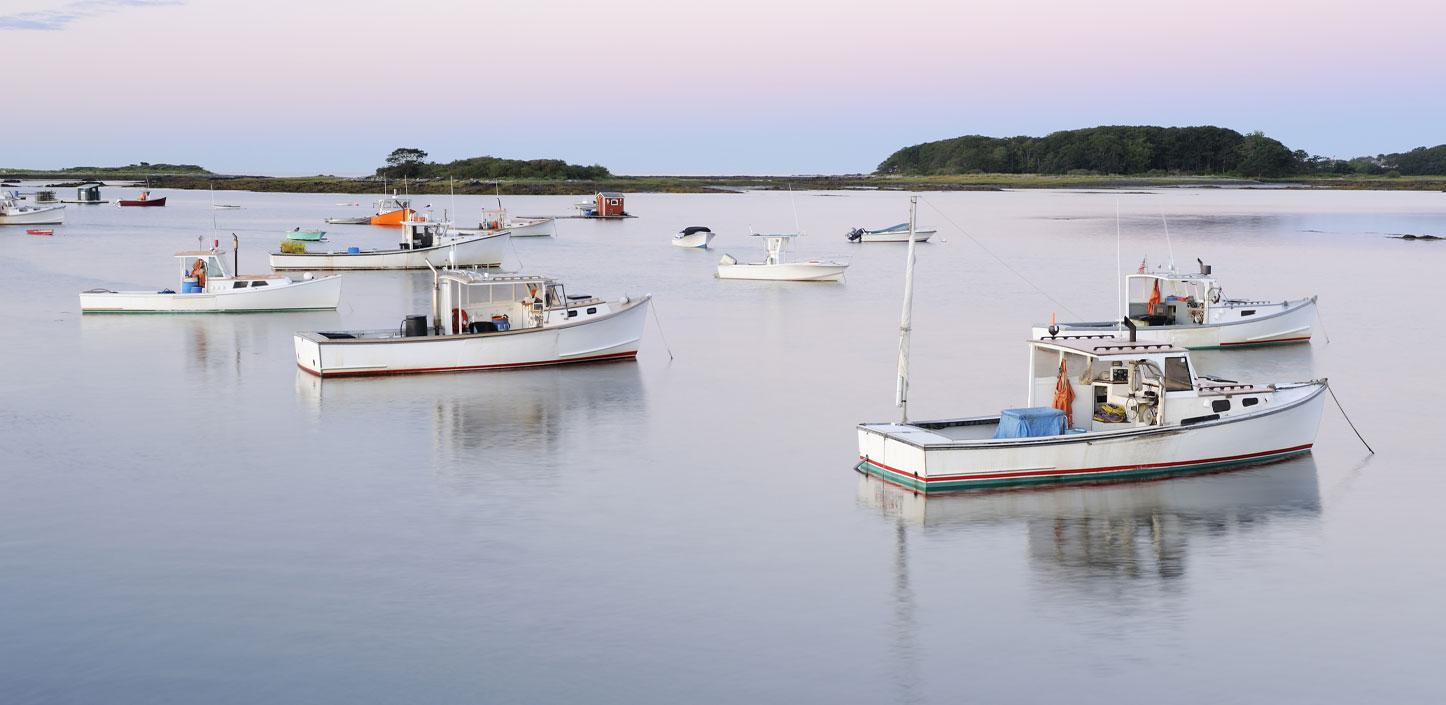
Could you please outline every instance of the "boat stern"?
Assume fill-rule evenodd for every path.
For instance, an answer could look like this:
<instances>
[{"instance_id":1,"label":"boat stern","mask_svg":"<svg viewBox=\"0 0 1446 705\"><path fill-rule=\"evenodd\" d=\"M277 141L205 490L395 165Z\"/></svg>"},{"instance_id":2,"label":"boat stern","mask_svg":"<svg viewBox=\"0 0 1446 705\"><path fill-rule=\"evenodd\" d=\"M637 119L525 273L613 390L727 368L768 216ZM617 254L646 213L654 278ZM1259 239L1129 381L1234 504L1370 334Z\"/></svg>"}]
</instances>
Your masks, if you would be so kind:
<instances>
[{"instance_id":1,"label":"boat stern","mask_svg":"<svg viewBox=\"0 0 1446 705\"><path fill-rule=\"evenodd\" d=\"M294 339L294 350L296 362L299 367L307 372L317 376L324 376L324 369L322 363L321 338L317 333L304 332L295 334Z\"/></svg>"},{"instance_id":2,"label":"boat stern","mask_svg":"<svg viewBox=\"0 0 1446 705\"><path fill-rule=\"evenodd\" d=\"M857 469L912 489L923 490L927 489L928 470L925 444L949 440L927 430L913 426L890 423L864 423L857 426L859 463Z\"/></svg>"}]
</instances>

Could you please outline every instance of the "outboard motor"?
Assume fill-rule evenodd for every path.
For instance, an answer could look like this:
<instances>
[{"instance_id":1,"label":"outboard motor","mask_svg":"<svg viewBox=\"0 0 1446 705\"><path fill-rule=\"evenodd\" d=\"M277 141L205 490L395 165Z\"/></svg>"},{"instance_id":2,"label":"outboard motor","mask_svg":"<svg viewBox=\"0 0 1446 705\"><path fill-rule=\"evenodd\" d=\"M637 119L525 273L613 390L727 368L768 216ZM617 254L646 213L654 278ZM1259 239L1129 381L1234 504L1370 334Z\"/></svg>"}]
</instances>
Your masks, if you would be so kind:
<instances>
[{"instance_id":1,"label":"outboard motor","mask_svg":"<svg viewBox=\"0 0 1446 705\"><path fill-rule=\"evenodd\" d=\"M865 231L861 228L854 228L847 233L847 239L850 241L860 241Z\"/></svg>"},{"instance_id":2,"label":"outboard motor","mask_svg":"<svg viewBox=\"0 0 1446 705\"><path fill-rule=\"evenodd\" d=\"M1212 271L1212 266L1205 264L1200 258L1196 258L1200 268L1200 274L1203 276L1207 276L1211 275Z\"/></svg>"}]
</instances>

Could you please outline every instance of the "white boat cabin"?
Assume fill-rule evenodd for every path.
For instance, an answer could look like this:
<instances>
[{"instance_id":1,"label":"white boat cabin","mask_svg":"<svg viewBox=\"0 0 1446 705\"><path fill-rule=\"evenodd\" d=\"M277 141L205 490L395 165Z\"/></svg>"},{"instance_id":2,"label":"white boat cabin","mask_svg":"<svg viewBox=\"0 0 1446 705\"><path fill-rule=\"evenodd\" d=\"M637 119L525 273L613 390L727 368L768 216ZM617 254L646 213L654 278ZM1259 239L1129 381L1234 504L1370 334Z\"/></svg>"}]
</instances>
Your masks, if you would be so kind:
<instances>
[{"instance_id":1,"label":"white boat cabin","mask_svg":"<svg viewBox=\"0 0 1446 705\"><path fill-rule=\"evenodd\" d=\"M1285 301L1233 300L1225 297L1221 286L1211 274L1211 266L1201 263L1199 273L1184 273L1171 270L1163 270L1127 275L1125 283L1126 313L1139 327L1213 325L1235 322L1284 310L1290 303Z\"/></svg>"},{"instance_id":2,"label":"white boat cabin","mask_svg":"<svg viewBox=\"0 0 1446 705\"><path fill-rule=\"evenodd\" d=\"M1237 414L1261 411L1260 405L1269 403L1276 389L1199 377L1187 350L1162 343L1123 341L1104 337L1030 341L1028 407L1065 410L1067 432L1078 433L1113 431L1148 426L1188 425Z\"/></svg>"},{"instance_id":3,"label":"white boat cabin","mask_svg":"<svg viewBox=\"0 0 1446 705\"><path fill-rule=\"evenodd\" d=\"M383 198L374 202L375 211L378 216L397 211L410 209L410 199L400 198L393 196Z\"/></svg>"},{"instance_id":4,"label":"white boat cabin","mask_svg":"<svg viewBox=\"0 0 1446 705\"><path fill-rule=\"evenodd\" d=\"M402 222L403 236L398 249L404 250L413 249L423 249L437 246L443 244L450 231L447 223L440 221L430 221L424 220L408 220Z\"/></svg>"},{"instance_id":5,"label":"white boat cabin","mask_svg":"<svg viewBox=\"0 0 1446 705\"><path fill-rule=\"evenodd\" d=\"M293 283L289 278L276 274L248 275L234 275L228 269L225 262L226 249L214 248L210 250L180 251L174 255L179 267L180 288L178 293L216 293L233 290L274 286L283 286Z\"/></svg>"},{"instance_id":6,"label":"white boat cabin","mask_svg":"<svg viewBox=\"0 0 1446 705\"><path fill-rule=\"evenodd\" d=\"M569 295L561 282L547 277L455 270L447 270L437 274L433 326L438 335L453 335L504 332L510 330L548 327L578 322L607 315L611 309L607 301L590 295Z\"/></svg>"}]
</instances>

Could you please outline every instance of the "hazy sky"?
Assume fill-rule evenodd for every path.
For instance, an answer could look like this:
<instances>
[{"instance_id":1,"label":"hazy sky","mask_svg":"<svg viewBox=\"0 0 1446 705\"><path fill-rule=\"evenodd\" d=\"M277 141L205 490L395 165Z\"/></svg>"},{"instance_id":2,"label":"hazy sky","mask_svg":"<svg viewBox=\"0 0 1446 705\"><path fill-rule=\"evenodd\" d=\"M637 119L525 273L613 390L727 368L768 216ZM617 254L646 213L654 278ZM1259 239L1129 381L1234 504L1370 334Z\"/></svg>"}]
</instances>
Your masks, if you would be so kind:
<instances>
[{"instance_id":1,"label":"hazy sky","mask_svg":"<svg viewBox=\"0 0 1446 705\"><path fill-rule=\"evenodd\" d=\"M1294 147L1332 156L1375 154L1446 142L1446 4L1387 0L1169 2L1165 0L874 0L867 2L627 0L425 0L378 2L327 0L14 0L0 5L0 64L6 72L0 166L51 167L140 161L197 163L230 174L369 173L394 146L417 146L442 160L485 154L603 164L619 173L837 173L870 171L897 146L966 134L1016 135L1105 124L1221 125L1244 131L1260 129Z\"/></svg>"}]
</instances>

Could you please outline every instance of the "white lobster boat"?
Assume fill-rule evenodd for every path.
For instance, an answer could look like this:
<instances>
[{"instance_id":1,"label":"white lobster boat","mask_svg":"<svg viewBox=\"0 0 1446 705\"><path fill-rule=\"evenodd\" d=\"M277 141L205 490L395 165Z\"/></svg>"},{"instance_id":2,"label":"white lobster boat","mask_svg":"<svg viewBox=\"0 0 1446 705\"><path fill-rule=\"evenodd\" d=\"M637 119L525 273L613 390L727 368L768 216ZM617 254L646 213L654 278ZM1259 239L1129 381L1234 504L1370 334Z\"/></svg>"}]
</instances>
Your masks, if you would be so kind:
<instances>
[{"instance_id":1,"label":"white lobster boat","mask_svg":"<svg viewBox=\"0 0 1446 705\"><path fill-rule=\"evenodd\" d=\"M0 225L39 224L62 224L64 219L65 205L40 205L21 203L19 197L13 192L5 192L0 198Z\"/></svg>"},{"instance_id":2,"label":"white lobster boat","mask_svg":"<svg viewBox=\"0 0 1446 705\"><path fill-rule=\"evenodd\" d=\"M673 236L671 241L673 246L685 248L696 248L707 249L716 234L708 228L703 226L689 226L681 230Z\"/></svg>"},{"instance_id":3,"label":"white lobster boat","mask_svg":"<svg viewBox=\"0 0 1446 705\"><path fill-rule=\"evenodd\" d=\"M1327 381L1270 385L1242 384L1198 375L1187 350L1166 343L1137 341L1132 333L1128 341L1110 337L1058 338L1030 341L1028 389L1025 408L1006 410L997 415L919 422L908 421L908 360L912 302L914 251L910 241L900 339L896 404L903 410L898 423L867 423L858 425L858 469L914 490L926 492L1012 485L1157 476L1273 461L1310 451L1318 432ZM1037 400L1053 395L1049 404L1037 405Z\"/></svg>"},{"instance_id":4,"label":"white lobster boat","mask_svg":"<svg viewBox=\"0 0 1446 705\"><path fill-rule=\"evenodd\" d=\"M777 233L765 234L753 233L753 236L766 238L768 256L764 262L744 263L726 254L722 257L718 266L716 276L721 279L752 280L840 282L849 264L844 262L814 260L790 262L783 261L782 254L793 239L799 237L802 233Z\"/></svg>"},{"instance_id":5,"label":"white lobster boat","mask_svg":"<svg viewBox=\"0 0 1446 705\"><path fill-rule=\"evenodd\" d=\"M503 262L510 235L506 232L482 235L457 234L444 223L435 221L408 221L402 224L404 237L398 248L382 250L353 247L323 252L308 251L294 254L279 252L269 254L270 266L277 270L397 270L447 266L456 267L497 266Z\"/></svg>"},{"instance_id":6,"label":"white lobster boat","mask_svg":"<svg viewBox=\"0 0 1446 705\"><path fill-rule=\"evenodd\" d=\"M294 336L296 363L305 371L323 377L355 376L481 370L634 359L640 347L650 296L609 301L586 295L568 295L562 282L544 277L445 269L434 274L432 314L408 316L397 330L304 332Z\"/></svg>"},{"instance_id":7,"label":"white lobster boat","mask_svg":"<svg viewBox=\"0 0 1446 705\"><path fill-rule=\"evenodd\" d=\"M1273 301L1228 298L1212 274L1212 267L1201 262L1199 273L1182 273L1167 269L1129 275L1125 278L1124 305L1126 314L1137 327L1139 340L1163 342L1190 349L1244 347L1309 342L1317 313L1315 296L1295 300ZM1075 322L1033 327L1032 337L1100 335L1124 335L1122 323L1108 322Z\"/></svg>"},{"instance_id":8,"label":"white lobster boat","mask_svg":"<svg viewBox=\"0 0 1446 705\"><path fill-rule=\"evenodd\" d=\"M556 232L555 218L545 217L510 217L505 207L495 209L483 209L478 227L475 231L470 229L458 229L457 232L470 233L494 234L506 231L513 237L546 237L555 236Z\"/></svg>"},{"instance_id":9,"label":"white lobster boat","mask_svg":"<svg viewBox=\"0 0 1446 705\"><path fill-rule=\"evenodd\" d=\"M281 275L235 275L228 272L224 260L225 250L214 248L207 250L183 251L175 254L180 270L180 291L117 291L94 289L79 294L82 313L227 313L324 310L337 308L341 291L341 277L336 275L318 278L307 277L297 282Z\"/></svg>"}]
</instances>

